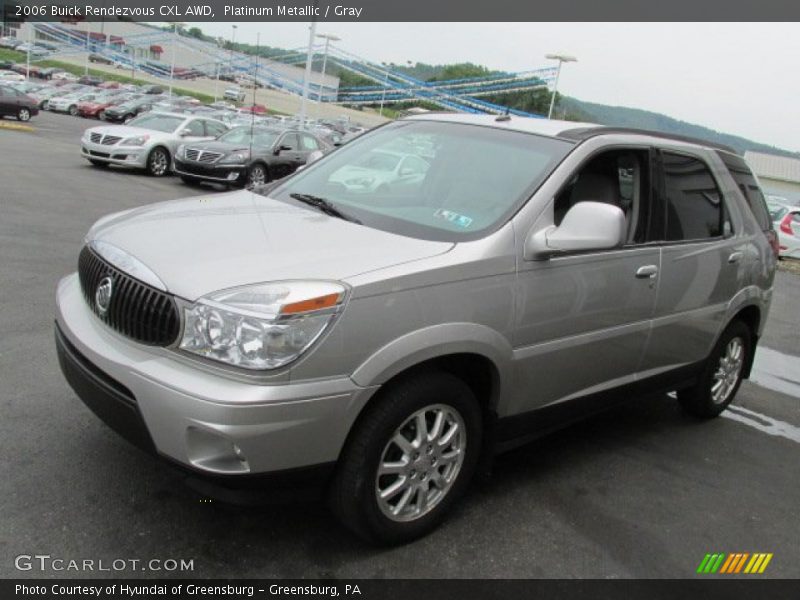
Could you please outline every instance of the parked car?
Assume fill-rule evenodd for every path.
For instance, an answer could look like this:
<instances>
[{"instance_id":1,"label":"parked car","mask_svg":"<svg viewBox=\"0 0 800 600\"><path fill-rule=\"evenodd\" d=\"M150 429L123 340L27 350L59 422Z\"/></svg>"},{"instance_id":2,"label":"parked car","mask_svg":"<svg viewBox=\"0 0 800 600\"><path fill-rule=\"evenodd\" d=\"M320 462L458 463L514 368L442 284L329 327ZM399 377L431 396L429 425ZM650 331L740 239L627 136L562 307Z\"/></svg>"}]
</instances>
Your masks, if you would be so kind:
<instances>
[{"instance_id":1,"label":"parked car","mask_svg":"<svg viewBox=\"0 0 800 600\"><path fill-rule=\"evenodd\" d=\"M96 118L104 121L106 110L111 107L134 99L133 95L127 94L114 93L107 95L97 96L92 100L78 103L77 108L78 115L87 118Z\"/></svg>"},{"instance_id":2,"label":"parked car","mask_svg":"<svg viewBox=\"0 0 800 600\"><path fill-rule=\"evenodd\" d=\"M119 82L115 81L106 81L104 82L99 84L97 88L104 89L120 89L121 86Z\"/></svg>"},{"instance_id":3,"label":"parked car","mask_svg":"<svg viewBox=\"0 0 800 600\"><path fill-rule=\"evenodd\" d=\"M100 54L96 53L91 53L89 56L89 61L93 63L97 63L109 65L113 65L114 61Z\"/></svg>"},{"instance_id":4,"label":"parked car","mask_svg":"<svg viewBox=\"0 0 800 600\"><path fill-rule=\"evenodd\" d=\"M242 113L248 114L263 115L268 115L268 110L266 106L261 104L250 104L243 106L238 110Z\"/></svg>"},{"instance_id":5,"label":"parked car","mask_svg":"<svg viewBox=\"0 0 800 600\"><path fill-rule=\"evenodd\" d=\"M30 97L37 103L37 107L42 110L46 110L47 103L51 98L68 94L70 90L66 90L60 87L45 87L34 92L29 93Z\"/></svg>"},{"instance_id":6,"label":"parked car","mask_svg":"<svg viewBox=\"0 0 800 600\"><path fill-rule=\"evenodd\" d=\"M628 397L676 390L680 407L696 418L712 418L726 409L748 373L769 312L778 246L762 194L740 195L737 185L759 188L744 159L729 148L654 133L569 122L483 115L431 114L392 122L354 140L288 178L250 191L153 204L102 218L88 232L77 270L59 283L56 298L56 344L62 371L73 389L97 415L133 443L227 489L269 476L274 490L283 474L296 486L301 473L326 490L333 512L358 535L380 543L403 543L433 530L465 491L479 464L487 465L490 456ZM417 144L422 137L433 150L425 177L410 185L365 195L340 184L333 175L356 166L369 153Z\"/></svg>"},{"instance_id":7,"label":"parked car","mask_svg":"<svg viewBox=\"0 0 800 600\"><path fill-rule=\"evenodd\" d=\"M47 102L46 106L48 111L67 113L73 116L78 116L78 103L93 101L99 94L95 91L80 91L73 93L67 94L63 96L55 96L50 98Z\"/></svg>"},{"instance_id":8,"label":"parked car","mask_svg":"<svg viewBox=\"0 0 800 600\"><path fill-rule=\"evenodd\" d=\"M81 140L81 154L95 166L104 167L110 164L144 169L151 175L157 177L167 175L172 167L172 160L179 144L204 141L216 138L228 129L225 124L208 118L169 113L149 112L131 121L126 126L104 126L87 129Z\"/></svg>"},{"instance_id":9,"label":"parked car","mask_svg":"<svg viewBox=\"0 0 800 600\"><path fill-rule=\"evenodd\" d=\"M23 92L19 91L8 85L0 83L0 116L15 116L20 122L25 122L29 121L31 117L36 115L39 111L36 101Z\"/></svg>"},{"instance_id":10,"label":"parked car","mask_svg":"<svg viewBox=\"0 0 800 600\"><path fill-rule=\"evenodd\" d=\"M78 78L77 82L84 85L93 86L98 86L103 83L104 80L101 77L88 75L85 75Z\"/></svg>"},{"instance_id":11,"label":"parked car","mask_svg":"<svg viewBox=\"0 0 800 600\"><path fill-rule=\"evenodd\" d=\"M777 232L779 244L779 253L781 258L800 258L800 206L786 204L772 200L768 200L768 207L770 215Z\"/></svg>"},{"instance_id":12,"label":"parked car","mask_svg":"<svg viewBox=\"0 0 800 600\"><path fill-rule=\"evenodd\" d=\"M243 102L246 97L246 91L239 87L232 87L226 88L223 94L223 98L237 102Z\"/></svg>"},{"instance_id":13,"label":"parked car","mask_svg":"<svg viewBox=\"0 0 800 600\"><path fill-rule=\"evenodd\" d=\"M157 85L145 85L140 88L141 93L153 95L157 95L164 94L165 90L163 86Z\"/></svg>"},{"instance_id":14,"label":"parked car","mask_svg":"<svg viewBox=\"0 0 800 600\"><path fill-rule=\"evenodd\" d=\"M0 73L0 83L22 82L26 80L25 76L15 72L7 70L2 70Z\"/></svg>"},{"instance_id":15,"label":"parked car","mask_svg":"<svg viewBox=\"0 0 800 600\"><path fill-rule=\"evenodd\" d=\"M323 148L321 142L314 136L306 132L286 131L261 127L242 126L232 129L214 141L191 144L181 144L177 149L174 161L175 171L185 183L212 182L241 186L256 186L288 175L307 163L310 154Z\"/></svg>"},{"instance_id":16,"label":"parked car","mask_svg":"<svg viewBox=\"0 0 800 600\"><path fill-rule=\"evenodd\" d=\"M153 103L158 96L147 95L143 95L138 97L107 108L104 111L103 119L110 122L119 122L128 123L140 114L151 110Z\"/></svg>"},{"instance_id":17,"label":"parked car","mask_svg":"<svg viewBox=\"0 0 800 600\"><path fill-rule=\"evenodd\" d=\"M18 47L23 44L23 41L13 37L7 36L0 39L0 47L14 49Z\"/></svg>"},{"instance_id":18,"label":"parked car","mask_svg":"<svg viewBox=\"0 0 800 600\"><path fill-rule=\"evenodd\" d=\"M52 78L54 81L58 81L77 82L79 78L75 75L71 73L64 71L53 73Z\"/></svg>"},{"instance_id":19,"label":"parked car","mask_svg":"<svg viewBox=\"0 0 800 600\"><path fill-rule=\"evenodd\" d=\"M46 68L40 68L38 75L41 79L49 80L53 79L53 76L62 71L58 68L52 67Z\"/></svg>"}]
</instances>

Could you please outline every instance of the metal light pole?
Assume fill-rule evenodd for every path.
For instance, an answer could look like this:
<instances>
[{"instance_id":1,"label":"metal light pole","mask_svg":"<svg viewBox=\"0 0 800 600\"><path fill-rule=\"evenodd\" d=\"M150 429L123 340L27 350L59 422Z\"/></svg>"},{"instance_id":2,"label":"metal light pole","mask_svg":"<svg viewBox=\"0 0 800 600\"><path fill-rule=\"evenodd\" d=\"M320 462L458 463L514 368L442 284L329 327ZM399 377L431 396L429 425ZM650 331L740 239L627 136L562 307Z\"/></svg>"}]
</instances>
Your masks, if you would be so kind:
<instances>
[{"instance_id":1,"label":"metal light pole","mask_svg":"<svg viewBox=\"0 0 800 600\"><path fill-rule=\"evenodd\" d=\"M89 72L89 59L91 51L90 50L90 22L86 20L86 25L87 29L86 34L86 53L85 68L85 75L88 76Z\"/></svg>"},{"instance_id":2,"label":"metal light pole","mask_svg":"<svg viewBox=\"0 0 800 600\"><path fill-rule=\"evenodd\" d=\"M170 68L169 97L172 97L173 82L176 56L176 48L178 41L178 33L177 35L178 24L176 21L174 24L174 37L172 45L171 70Z\"/></svg>"},{"instance_id":3,"label":"metal light pole","mask_svg":"<svg viewBox=\"0 0 800 600\"><path fill-rule=\"evenodd\" d=\"M304 76L303 81L303 86L301 104L299 116L300 118L301 128L305 129L305 123L307 111L307 105L310 80L312 69L314 51L313 49L314 39L316 35L316 20L312 20L309 30L309 38ZM316 6L316 1L313 6Z\"/></svg>"},{"instance_id":4,"label":"metal light pole","mask_svg":"<svg viewBox=\"0 0 800 600\"><path fill-rule=\"evenodd\" d=\"M217 61L215 62L216 70L215 88L214 95L214 102L216 103L218 99L218 89L219 83L220 67L220 63L221 62Z\"/></svg>"},{"instance_id":5,"label":"metal light pole","mask_svg":"<svg viewBox=\"0 0 800 600\"><path fill-rule=\"evenodd\" d=\"M26 79L29 80L30 78L30 64L32 41L32 35L33 23L29 21L28 26L28 41L27 45L26 68Z\"/></svg>"},{"instance_id":6,"label":"metal light pole","mask_svg":"<svg viewBox=\"0 0 800 600\"><path fill-rule=\"evenodd\" d=\"M321 83L318 89L318 94L317 103L319 104L322 100L322 89L325 83L326 67L327 60L329 49L329 45L331 41L341 41L341 38L331 34L317 34L316 37L323 39L325 39L324 54L322 68Z\"/></svg>"},{"instance_id":7,"label":"metal light pole","mask_svg":"<svg viewBox=\"0 0 800 600\"><path fill-rule=\"evenodd\" d=\"M233 24L232 27L232 36L230 52L230 64L229 66L230 72L232 75L234 70L233 65L234 60L233 58L235 42L235 37L237 25Z\"/></svg>"},{"instance_id":8,"label":"metal light pole","mask_svg":"<svg viewBox=\"0 0 800 600\"><path fill-rule=\"evenodd\" d=\"M548 114L548 119L552 119L560 74L562 64L566 62L577 62L577 58L573 56L562 54L547 54L545 58L558 61L558 65Z\"/></svg>"},{"instance_id":9,"label":"metal light pole","mask_svg":"<svg viewBox=\"0 0 800 600\"><path fill-rule=\"evenodd\" d=\"M385 99L386 91L388 84L389 72L386 63L380 63L384 66L385 72L385 76L384 81L381 101L380 106L379 116L382 117Z\"/></svg>"}]
</instances>

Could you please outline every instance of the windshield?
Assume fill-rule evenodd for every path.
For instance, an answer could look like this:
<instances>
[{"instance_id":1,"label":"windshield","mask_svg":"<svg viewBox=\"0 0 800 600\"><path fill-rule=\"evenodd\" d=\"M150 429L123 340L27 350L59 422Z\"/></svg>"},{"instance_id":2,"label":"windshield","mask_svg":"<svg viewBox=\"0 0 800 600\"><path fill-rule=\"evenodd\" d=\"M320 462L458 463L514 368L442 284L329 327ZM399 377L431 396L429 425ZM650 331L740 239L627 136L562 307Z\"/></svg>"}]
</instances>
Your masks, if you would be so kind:
<instances>
[{"instance_id":1,"label":"windshield","mask_svg":"<svg viewBox=\"0 0 800 600\"><path fill-rule=\"evenodd\" d=\"M505 222L526 201L574 145L570 142L536 135L481 126L420 120L396 122L365 134L308 167L271 192L270 197L292 203L291 194L313 195L327 200L365 225L408 236L443 241L460 241L482 237Z\"/></svg>"},{"instance_id":2,"label":"windshield","mask_svg":"<svg viewBox=\"0 0 800 600\"><path fill-rule=\"evenodd\" d=\"M176 116L156 114L146 114L130 121L128 125L132 127L136 127L158 131L166 133L173 133L183 123L184 119Z\"/></svg>"},{"instance_id":3,"label":"windshield","mask_svg":"<svg viewBox=\"0 0 800 600\"><path fill-rule=\"evenodd\" d=\"M776 203L772 202L768 202L767 204L770 216L772 221L778 221L787 214L788 210L786 206Z\"/></svg>"},{"instance_id":4,"label":"windshield","mask_svg":"<svg viewBox=\"0 0 800 600\"><path fill-rule=\"evenodd\" d=\"M218 141L234 144L243 144L250 145L251 141L251 130L252 132L252 145L260 147L272 147L279 133L277 132L265 129L252 129L248 127L237 127L221 136Z\"/></svg>"}]
</instances>

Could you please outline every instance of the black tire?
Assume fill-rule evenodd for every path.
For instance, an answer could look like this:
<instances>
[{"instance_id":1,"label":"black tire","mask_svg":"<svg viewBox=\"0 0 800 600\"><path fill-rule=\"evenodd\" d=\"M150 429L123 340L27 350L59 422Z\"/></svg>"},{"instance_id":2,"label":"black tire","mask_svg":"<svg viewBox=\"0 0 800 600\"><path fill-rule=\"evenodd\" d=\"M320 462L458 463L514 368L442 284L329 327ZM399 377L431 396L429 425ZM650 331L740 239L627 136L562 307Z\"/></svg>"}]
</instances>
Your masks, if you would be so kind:
<instances>
[{"instance_id":1,"label":"black tire","mask_svg":"<svg viewBox=\"0 0 800 600\"><path fill-rule=\"evenodd\" d=\"M694 386L677 392L678 402L687 413L696 417L706 419L716 417L724 411L734 398L740 386L744 369L749 362L752 350L752 338L750 329L742 322L737 320L732 322L723 332L707 360L703 370ZM727 358L737 339L741 345L741 359L736 361L727 360L727 366L723 366L723 358ZM721 374L724 380L721 385L723 393L715 399L712 387L720 383L716 377Z\"/></svg>"},{"instance_id":2,"label":"black tire","mask_svg":"<svg viewBox=\"0 0 800 600\"><path fill-rule=\"evenodd\" d=\"M149 175L155 177L161 177L169 174L171 158L169 152L163 147L157 146L151 150L148 156L146 170Z\"/></svg>"},{"instance_id":3,"label":"black tire","mask_svg":"<svg viewBox=\"0 0 800 600\"><path fill-rule=\"evenodd\" d=\"M31 119L31 114L30 109L26 108L27 107L23 107L18 110L17 116L17 120L21 122L27 122Z\"/></svg>"},{"instance_id":4,"label":"black tire","mask_svg":"<svg viewBox=\"0 0 800 600\"><path fill-rule=\"evenodd\" d=\"M423 536L438 526L452 506L466 490L475 471L482 445L482 420L480 407L470 388L460 379L448 373L437 371L425 371L397 381L381 392L360 418L341 455L335 476L329 491L329 501L332 511L347 527L369 542L381 544L397 544L407 542ZM378 486L378 467L396 431L416 412L431 406L446 407L455 411L461 419L466 433L462 462L447 490L427 513L406 521L391 520L383 511L376 497ZM415 503L418 499L416 493L412 493Z\"/></svg>"},{"instance_id":5,"label":"black tire","mask_svg":"<svg viewBox=\"0 0 800 600\"><path fill-rule=\"evenodd\" d=\"M106 162L93 159L89 159L89 161L93 166L101 168L105 168L109 167L109 163Z\"/></svg>"}]
</instances>

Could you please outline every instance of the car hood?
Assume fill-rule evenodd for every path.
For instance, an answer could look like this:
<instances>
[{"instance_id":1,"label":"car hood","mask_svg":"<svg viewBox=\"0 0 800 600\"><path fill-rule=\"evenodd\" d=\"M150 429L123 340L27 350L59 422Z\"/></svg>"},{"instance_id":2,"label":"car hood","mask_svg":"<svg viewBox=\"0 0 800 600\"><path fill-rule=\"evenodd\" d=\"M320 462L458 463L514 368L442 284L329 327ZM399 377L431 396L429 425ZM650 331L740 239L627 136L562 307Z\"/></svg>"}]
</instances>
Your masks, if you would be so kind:
<instances>
[{"instance_id":1,"label":"car hood","mask_svg":"<svg viewBox=\"0 0 800 600\"><path fill-rule=\"evenodd\" d=\"M110 126L102 126L90 128L87 132L92 132L117 136L122 137L123 139L136 136L147 135L151 138L158 137L170 137L172 134L152 130L144 128L134 127L122 125L114 125Z\"/></svg>"},{"instance_id":2,"label":"car hood","mask_svg":"<svg viewBox=\"0 0 800 600\"><path fill-rule=\"evenodd\" d=\"M245 150L249 149L247 144L237 144L218 141L209 141L205 142L187 143L186 146L188 147L200 149L206 151L210 151L219 152L225 154L238 150ZM257 146L254 146L254 150L264 149Z\"/></svg>"},{"instance_id":3,"label":"car hood","mask_svg":"<svg viewBox=\"0 0 800 600\"><path fill-rule=\"evenodd\" d=\"M87 236L87 240L107 242L133 256L153 271L175 295L192 300L215 291L253 283L294 279L342 280L363 273L444 253L453 247L452 243L420 240L393 234L332 217L300 204L289 204L243 190L160 203L105 217L94 225Z\"/></svg>"}]
</instances>

